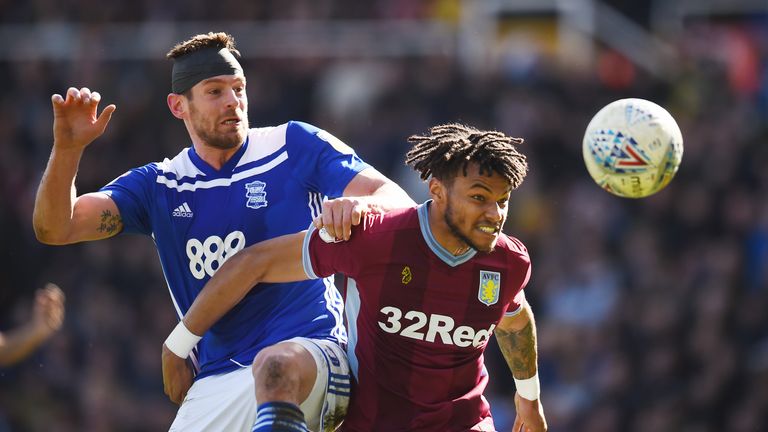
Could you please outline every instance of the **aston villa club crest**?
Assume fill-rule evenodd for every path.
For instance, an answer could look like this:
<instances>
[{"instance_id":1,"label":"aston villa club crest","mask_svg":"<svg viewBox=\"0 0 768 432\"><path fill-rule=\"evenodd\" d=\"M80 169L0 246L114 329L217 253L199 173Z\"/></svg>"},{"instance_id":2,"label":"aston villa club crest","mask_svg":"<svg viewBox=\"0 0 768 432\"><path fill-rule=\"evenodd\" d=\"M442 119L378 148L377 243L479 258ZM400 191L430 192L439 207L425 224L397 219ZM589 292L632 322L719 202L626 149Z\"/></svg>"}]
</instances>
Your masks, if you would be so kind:
<instances>
[{"instance_id":1,"label":"aston villa club crest","mask_svg":"<svg viewBox=\"0 0 768 432\"><path fill-rule=\"evenodd\" d=\"M480 279L478 295L478 300L485 305L490 306L497 303L499 299L500 285L500 272L480 271Z\"/></svg>"},{"instance_id":2,"label":"aston villa club crest","mask_svg":"<svg viewBox=\"0 0 768 432\"><path fill-rule=\"evenodd\" d=\"M259 181L255 181L250 183L245 184L247 202L245 203L248 208L256 209L267 206L268 204L266 197L266 190L265 192L266 183Z\"/></svg>"}]
</instances>

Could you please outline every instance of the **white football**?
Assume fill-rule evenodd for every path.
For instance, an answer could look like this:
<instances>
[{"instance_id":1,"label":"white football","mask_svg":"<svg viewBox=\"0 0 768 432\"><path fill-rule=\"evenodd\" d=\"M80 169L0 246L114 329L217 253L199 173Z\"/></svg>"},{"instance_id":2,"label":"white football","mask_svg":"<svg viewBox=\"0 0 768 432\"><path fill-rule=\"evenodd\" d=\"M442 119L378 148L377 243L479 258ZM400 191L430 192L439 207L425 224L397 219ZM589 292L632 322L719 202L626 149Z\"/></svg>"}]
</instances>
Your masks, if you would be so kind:
<instances>
[{"instance_id":1,"label":"white football","mask_svg":"<svg viewBox=\"0 0 768 432\"><path fill-rule=\"evenodd\" d=\"M681 132L674 118L662 107L647 100L635 98L616 100L598 111L588 125L583 140L583 156L589 174L598 185L607 191L618 196L630 198L642 198L658 192L672 180L681 162L683 151L683 141Z\"/></svg>"}]
</instances>

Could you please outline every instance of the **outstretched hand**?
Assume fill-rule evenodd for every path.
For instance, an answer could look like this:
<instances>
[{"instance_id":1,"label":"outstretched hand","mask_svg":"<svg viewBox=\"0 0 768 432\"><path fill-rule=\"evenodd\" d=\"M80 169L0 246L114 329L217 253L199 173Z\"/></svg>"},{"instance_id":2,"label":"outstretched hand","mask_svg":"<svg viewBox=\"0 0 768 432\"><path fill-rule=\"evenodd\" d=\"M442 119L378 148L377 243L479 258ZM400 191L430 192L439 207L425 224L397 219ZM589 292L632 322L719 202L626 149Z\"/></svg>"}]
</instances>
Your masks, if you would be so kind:
<instances>
[{"instance_id":1,"label":"outstretched hand","mask_svg":"<svg viewBox=\"0 0 768 432\"><path fill-rule=\"evenodd\" d=\"M545 418L540 400L531 401L521 397L515 392L514 403L515 401L516 416L513 428L513 432L547 432L547 423Z\"/></svg>"},{"instance_id":2,"label":"outstretched hand","mask_svg":"<svg viewBox=\"0 0 768 432\"><path fill-rule=\"evenodd\" d=\"M192 371L186 359L179 357L175 354L163 343L162 350L162 372L163 376L164 392L169 398L173 402L180 405L183 401L192 384L192 380L193 376Z\"/></svg>"},{"instance_id":3,"label":"outstretched hand","mask_svg":"<svg viewBox=\"0 0 768 432\"><path fill-rule=\"evenodd\" d=\"M109 105L97 117L97 110L101 97L98 92L92 92L87 88L78 89L70 87L64 97L58 94L51 95L54 115L54 144L56 148L64 150L75 149L81 149L88 145L103 133L116 107L113 103Z\"/></svg>"}]
</instances>

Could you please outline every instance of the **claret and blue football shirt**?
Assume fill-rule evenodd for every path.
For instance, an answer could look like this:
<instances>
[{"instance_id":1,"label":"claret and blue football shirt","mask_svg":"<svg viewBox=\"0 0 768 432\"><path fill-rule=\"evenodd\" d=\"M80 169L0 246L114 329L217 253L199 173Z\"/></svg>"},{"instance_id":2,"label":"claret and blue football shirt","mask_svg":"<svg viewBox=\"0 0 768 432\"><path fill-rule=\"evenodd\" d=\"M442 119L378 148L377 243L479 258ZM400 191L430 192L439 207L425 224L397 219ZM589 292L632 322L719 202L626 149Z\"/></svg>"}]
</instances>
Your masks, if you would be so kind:
<instances>
[{"instance_id":1,"label":"claret and blue football shirt","mask_svg":"<svg viewBox=\"0 0 768 432\"><path fill-rule=\"evenodd\" d=\"M305 272L309 277L321 277L341 272L348 276L346 307L349 334L348 355L355 380L348 414L344 424L344 431L366 432L433 431L495 431L488 403L482 395L489 379L483 361L483 353L496 326L503 317L520 313L525 301L523 289L530 277L530 261L526 247L517 239L501 234L493 253L482 253L471 249L462 255L454 256L437 242L429 228L429 201L415 208L367 216L346 242L325 243L311 225L304 242L303 261Z\"/></svg>"}]
</instances>

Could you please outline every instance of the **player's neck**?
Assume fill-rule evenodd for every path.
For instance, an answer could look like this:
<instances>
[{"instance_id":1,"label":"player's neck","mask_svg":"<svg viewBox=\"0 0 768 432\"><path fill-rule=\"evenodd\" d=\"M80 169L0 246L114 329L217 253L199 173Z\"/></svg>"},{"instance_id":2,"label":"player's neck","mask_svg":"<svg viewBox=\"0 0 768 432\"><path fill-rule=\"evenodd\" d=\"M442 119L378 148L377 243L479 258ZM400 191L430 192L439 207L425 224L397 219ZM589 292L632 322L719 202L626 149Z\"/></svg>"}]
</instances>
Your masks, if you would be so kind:
<instances>
[{"instance_id":1,"label":"player's neck","mask_svg":"<svg viewBox=\"0 0 768 432\"><path fill-rule=\"evenodd\" d=\"M193 144L195 151L200 158L201 159L217 171L221 169L231 158L241 148L242 144L230 149L222 149L210 146L201 142L194 141Z\"/></svg>"},{"instance_id":2,"label":"player's neck","mask_svg":"<svg viewBox=\"0 0 768 432\"><path fill-rule=\"evenodd\" d=\"M433 201L428 209L429 227L434 238L441 246L455 256L461 255L465 253L469 250L469 246L455 236L445 220L444 212L437 209Z\"/></svg>"}]
</instances>

